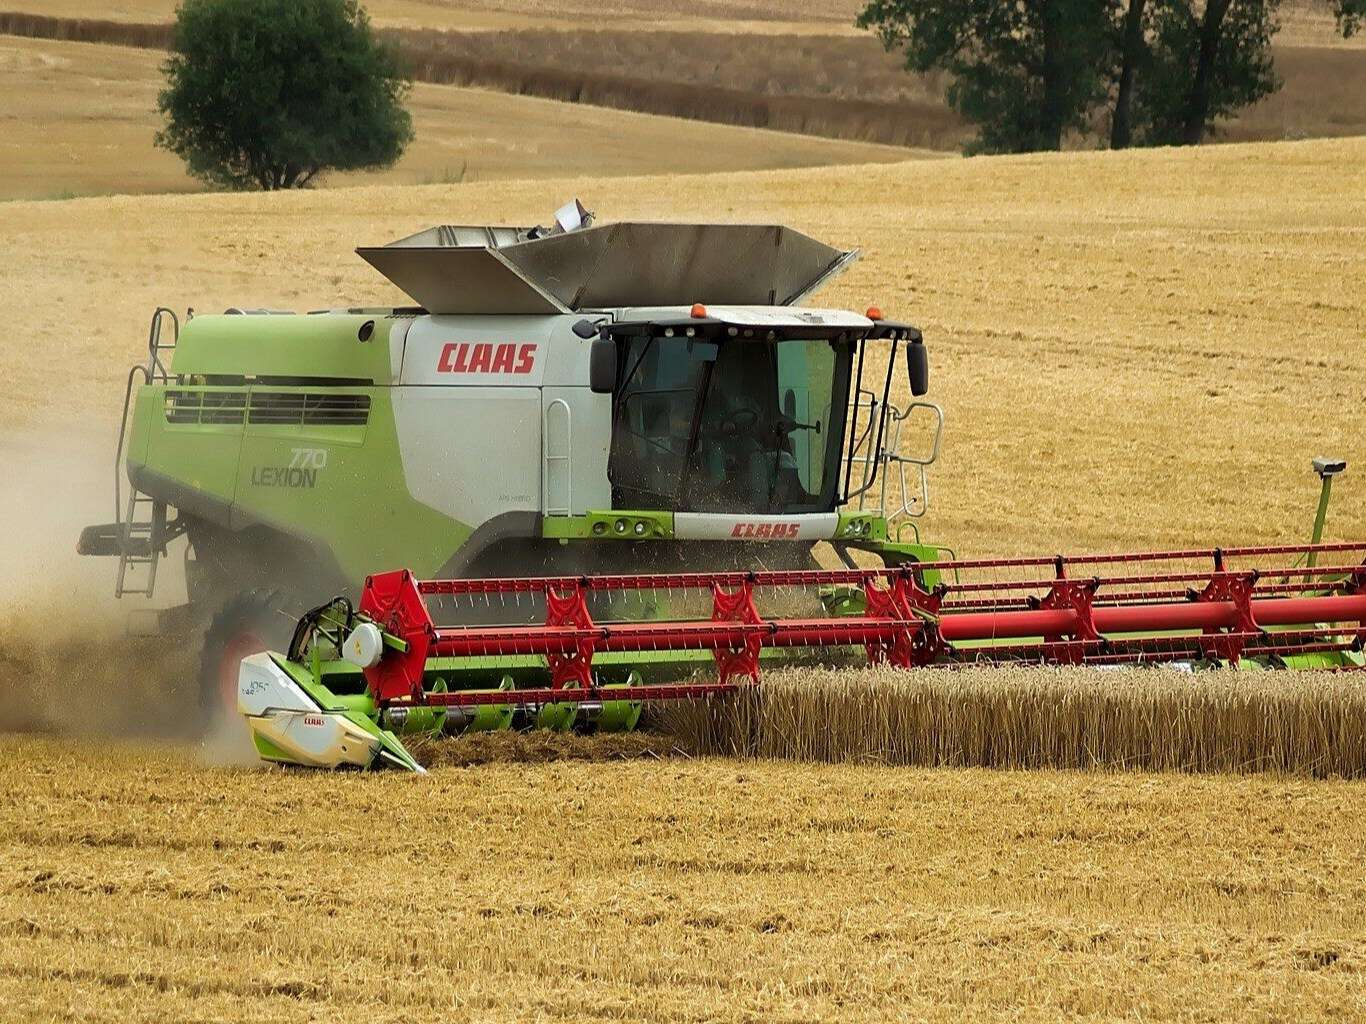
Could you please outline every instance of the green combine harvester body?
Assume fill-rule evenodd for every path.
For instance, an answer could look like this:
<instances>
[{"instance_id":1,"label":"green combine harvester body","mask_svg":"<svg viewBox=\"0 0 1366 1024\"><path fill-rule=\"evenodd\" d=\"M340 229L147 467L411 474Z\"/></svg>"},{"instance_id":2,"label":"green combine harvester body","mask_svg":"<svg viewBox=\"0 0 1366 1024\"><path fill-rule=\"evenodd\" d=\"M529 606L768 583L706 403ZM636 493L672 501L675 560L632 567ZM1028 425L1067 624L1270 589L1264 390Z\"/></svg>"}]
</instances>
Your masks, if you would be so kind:
<instances>
[{"instance_id":1,"label":"green combine harvester body","mask_svg":"<svg viewBox=\"0 0 1366 1024\"><path fill-rule=\"evenodd\" d=\"M330 588L355 588L376 565L407 565L426 577L462 572L495 547L517 545L516 560L528 561L528 541L541 550L532 562L558 563L550 544L580 560L583 546L629 545L628 561L649 545L813 542L842 539L854 546L921 554L920 546L890 544L882 511L841 508L835 495L801 492L801 511L788 512L767 494L773 479L732 501L720 496L702 508L648 507L641 492L623 509L611 485L611 396L512 370L482 369L492 380L446 383L440 366L491 351L490 366L518 358L570 363L563 376L584 375L590 345L571 333L580 315L522 319L512 327L377 310L358 314L196 316L182 331L169 369L174 379L143 385L136 392L126 453L127 476L135 489L178 510L189 533L222 531L224 541L276 542L331 578ZM831 381L827 377L817 417L832 441L843 439L830 419ZM509 337L535 342L463 341L446 357L450 338ZM685 308L650 311L660 321L688 319ZM737 438L748 459L773 455ZM786 390L810 403L811 381ZM719 315L753 321L756 311L726 310ZM813 454L795 474L820 474ZM714 468L712 484L724 483L725 465ZM778 343L827 346L825 339ZM844 313L858 332L871 327ZM630 313L614 309L614 324Z\"/></svg>"},{"instance_id":2,"label":"green combine harvester body","mask_svg":"<svg viewBox=\"0 0 1366 1024\"><path fill-rule=\"evenodd\" d=\"M247 715L263 757L290 763L415 766L399 734L533 726L632 729L646 700L713 696L800 648L823 660L858 652L903 665L1001 656L1023 637L1044 660L1089 660L1102 636L1092 625L1094 599L1051 581L1035 628L955 617L949 590L986 563L962 563L918 536L944 416L924 396L929 368L920 331L880 315L797 305L857 257L778 226L625 224L600 226L575 202L548 228L440 227L360 253L416 304L295 314L236 310L181 322L167 309L153 316L148 362L130 373L114 522L86 529L79 550L118 558L117 594L154 595L158 564L183 535L188 603L161 615L171 628L207 624L201 691L207 713L233 702ZM1345 666L1360 660L1356 651L1340 645L1272 654ZM1181 648L1192 661L1239 661L1242 651L1225 644ZM965 598L968 614L1006 614L1015 606ZM812 550L822 543L844 568L823 574ZM1305 587L1342 589L1343 572L1304 579ZM455 586L441 581L540 580L541 584ZM1195 628L1229 635L1228 613ZM721 681L701 685L694 670L715 664ZM926 440L924 452L904 452L912 432ZM403 566L405 584L374 574Z\"/></svg>"}]
</instances>

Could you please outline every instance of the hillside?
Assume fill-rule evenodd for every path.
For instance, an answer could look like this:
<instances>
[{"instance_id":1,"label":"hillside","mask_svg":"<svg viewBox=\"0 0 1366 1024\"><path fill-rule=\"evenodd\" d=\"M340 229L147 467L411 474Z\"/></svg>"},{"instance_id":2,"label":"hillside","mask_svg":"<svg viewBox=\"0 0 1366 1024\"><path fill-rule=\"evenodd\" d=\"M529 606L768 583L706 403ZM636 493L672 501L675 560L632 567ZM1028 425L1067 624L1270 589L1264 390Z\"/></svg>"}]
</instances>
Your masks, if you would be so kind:
<instances>
[{"instance_id":1,"label":"hillside","mask_svg":"<svg viewBox=\"0 0 1366 1024\"><path fill-rule=\"evenodd\" d=\"M860 5L850 0L791 0L782 4L771 0L709 0L684 8L658 0L607 0L602 4L583 0L369 0L364 4L376 24L393 27L478 30L612 23L614 28L631 30L688 29L773 33L780 32L851 32L854 15ZM118 0L100 5L98 14L80 0L8 0L5 9L72 17L98 17L134 22L171 20L178 0Z\"/></svg>"},{"instance_id":2,"label":"hillside","mask_svg":"<svg viewBox=\"0 0 1366 1024\"><path fill-rule=\"evenodd\" d=\"M921 155L907 149L741 128L491 92L418 83L408 103L418 138L400 162L385 172L333 175L322 180L325 186L364 183L404 184L597 174L686 173L899 160ZM179 158L152 145L161 120L156 108L162 54L117 46L0 36L0 199L68 197L87 194L200 191L203 186L186 175Z\"/></svg>"},{"instance_id":3,"label":"hillside","mask_svg":"<svg viewBox=\"0 0 1366 1024\"><path fill-rule=\"evenodd\" d=\"M607 20L615 30L690 30L771 34L852 34L858 32L851 23L864 4L858 0L707 0L684 9L663 0L607 0L601 4L583 0L368 0L365 5L377 25L448 30L477 30L540 27L599 27ZM163 21L172 18L177 0L114 0L100 5L97 15L83 0L8 0L5 9L69 17L100 17L132 22ZM1366 40L1344 41L1335 37L1328 6L1316 0L1285 0L1281 9L1281 43L1291 45L1365 46Z\"/></svg>"},{"instance_id":4,"label":"hillside","mask_svg":"<svg viewBox=\"0 0 1366 1024\"><path fill-rule=\"evenodd\" d=\"M1366 428L1366 370L1359 359L1366 316L1366 139L1109 154L1080 153L734 174L336 189L301 194L164 196L6 204L0 246L10 306L44 310L3 352L13 397L0 415L9 427L75 414L101 437L112 437L126 367L139 356L150 311L158 302L210 311L241 304L302 309L403 299L351 252L356 245L384 242L433 223L534 223L575 193L606 218L778 221L864 252L864 260L819 297L819 302L861 309L872 303L924 327L933 363L933 393L949 417L926 535L968 553L1297 539L1307 534L1317 483L1307 468L1314 454L1354 455ZM1350 470L1340 483L1328 529L1335 537L1366 535L1366 474Z\"/></svg>"},{"instance_id":5,"label":"hillside","mask_svg":"<svg viewBox=\"0 0 1366 1024\"><path fill-rule=\"evenodd\" d=\"M901 54L886 52L875 37L852 27L857 4L837 9L719 1L685 13L659 6L658 0L621 0L606 18L574 0L504 5L379 0L370 6L383 37L399 51L418 82L476 87L588 105L825 137L958 152L975 131L944 102L949 77L940 72L907 74ZM1305 1L1283 6L1272 52L1282 87L1275 94L1219 123L1209 137L1211 143L1366 135L1366 32L1347 40L1339 36L1326 6ZM0 31L43 38L165 48L171 43L170 8L153 0L136 0L107 11L74 10L62 3L39 10L0 12ZM1091 132L1064 141L1064 148L1094 148L1104 142L1106 111L1097 110Z\"/></svg>"}]
</instances>

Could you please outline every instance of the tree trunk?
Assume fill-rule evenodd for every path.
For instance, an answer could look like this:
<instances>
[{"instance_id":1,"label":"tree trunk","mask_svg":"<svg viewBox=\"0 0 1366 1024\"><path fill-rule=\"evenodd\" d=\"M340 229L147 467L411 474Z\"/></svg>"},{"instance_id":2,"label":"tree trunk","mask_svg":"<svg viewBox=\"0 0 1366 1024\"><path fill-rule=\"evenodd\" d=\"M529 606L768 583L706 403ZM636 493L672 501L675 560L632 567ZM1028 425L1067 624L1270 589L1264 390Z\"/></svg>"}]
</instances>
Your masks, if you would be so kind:
<instances>
[{"instance_id":1,"label":"tree trunk","mask_svg":"<svg viewBox=\"0 0 1366 1024\"><path fill-rule=\"evenodd\" d=\"M1112 149L1122 149L1132 145L1132 109L1135 79L1138 63L1142 56L1144 44L1143 18L1147 0L1130 0L1125 18L1122 45L1122 60L1112 121L1110 144Z\"/></svg>"},{"instance_id":2,"label":"tree trunk","mask_svg":"<svg viewBox=\"0 0 1366 1024\"><path fill-rule=\"evenodd\" d=\"M1066 88L1062 49L1067 31L1057 0L1042 0L1040 10L1043 50L1042 70L1043 90L1043 107L1040 117L1039 149L1060 150L1062 142Z\"/></svg>"},{"instance_id":3,"label":"tree trunk","mask_svg":"<svg viewBox=\"0 0 1366 1024\"><path fill-rule=\"evenodd\" d=\"M1197 66L1188 98L1182 131L1182 142L1188 145L1197 145L1202 141L1208 120L1213 84L1214 68L1223 31L1223 22L1232 0L1208 0L1200 28L1200 43Z\"/></svg>"}]
</instances>

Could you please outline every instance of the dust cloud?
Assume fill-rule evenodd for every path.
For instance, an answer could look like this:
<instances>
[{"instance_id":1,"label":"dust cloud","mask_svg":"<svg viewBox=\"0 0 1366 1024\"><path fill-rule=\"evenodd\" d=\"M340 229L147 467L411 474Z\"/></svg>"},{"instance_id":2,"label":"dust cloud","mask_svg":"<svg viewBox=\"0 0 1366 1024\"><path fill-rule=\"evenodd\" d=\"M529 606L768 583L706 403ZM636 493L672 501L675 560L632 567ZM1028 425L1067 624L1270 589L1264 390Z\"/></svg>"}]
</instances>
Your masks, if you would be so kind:
<instances>
[{"instance_id":1,"label":"dust cloud","mask_svg":"<svg viewBox=\"0 0 1366 1024\"><path fill-rule=\"evenodd\" d=\"M0 462L5 468L5 485L0 495L0 718L0 732L35 731L94 738L123 736L184 741L198 739L202 730L198 693L199 633L159 635L153 629L156 610L184 602L183 539L175 544L159 569L155 601L139 595L114 599L117 559L81 557L75 550L83 526L114 521L115 423L100 431L66 425L31 425L10 432L0 440ZM242 723L225 722L202 747L214 762L233 761L246 740Z\"/></svg>"}]
</instances>

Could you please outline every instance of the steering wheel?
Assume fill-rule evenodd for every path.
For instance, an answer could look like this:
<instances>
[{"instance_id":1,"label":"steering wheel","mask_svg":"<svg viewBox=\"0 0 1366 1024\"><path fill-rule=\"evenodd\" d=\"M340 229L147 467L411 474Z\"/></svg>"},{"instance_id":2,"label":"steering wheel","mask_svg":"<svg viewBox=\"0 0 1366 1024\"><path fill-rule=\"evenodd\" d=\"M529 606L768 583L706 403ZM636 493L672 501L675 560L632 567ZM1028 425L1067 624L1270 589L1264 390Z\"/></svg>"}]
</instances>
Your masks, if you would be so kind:
<instances>
[{"instance_id":1,"label":"steering wheel","mask_svg":"<svg viewBox=\"0 0 1366 1024\"><path fill-rule=\"evenodd\" d=\"M718 433L729 435L743 434L754 429L759 421L759 415L753 408L741 407L730 412L721 419L718 425Z\"/></svg>"}]
</instances>

